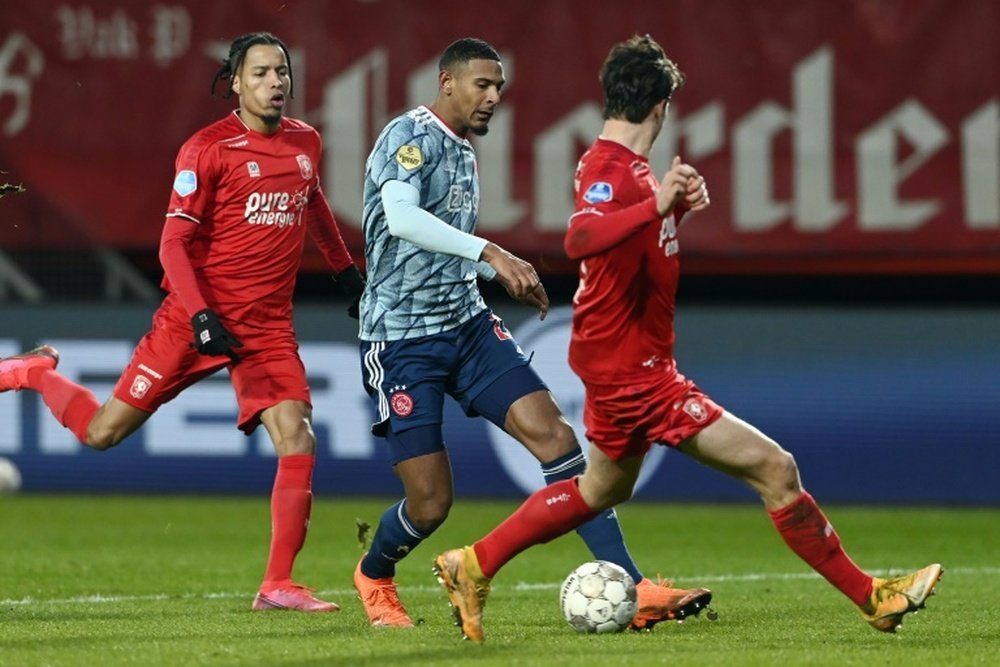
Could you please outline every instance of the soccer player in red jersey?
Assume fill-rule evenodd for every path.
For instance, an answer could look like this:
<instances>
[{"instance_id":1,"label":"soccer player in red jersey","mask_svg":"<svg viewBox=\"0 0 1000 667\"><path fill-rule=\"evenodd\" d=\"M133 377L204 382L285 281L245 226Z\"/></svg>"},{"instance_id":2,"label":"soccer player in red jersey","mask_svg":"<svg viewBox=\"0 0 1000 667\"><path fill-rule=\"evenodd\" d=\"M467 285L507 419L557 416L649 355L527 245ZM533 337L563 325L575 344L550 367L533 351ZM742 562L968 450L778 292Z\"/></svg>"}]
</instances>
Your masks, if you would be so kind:
<instances>
[{"instance_id":1,"label":"soccer player in red jersey","mask_svg":"<svg viewBox=\"0 0 1000 667\"><path fill-rule=\"evenodd\" d=\"M647 158L664 121L672 93L684 82L682 73L650 36L634 37L613 47L602 68L605 122L601 134L584 155L575 174L576 209L564 241L568 256L580 262L569 355L570 364L585 384L584 420L591 445L587 468L581 476L555 483L537 492L499 526L472 546L447 551L435 558L435 569L461 619L464 635L475 641L483 641L482 610L493 576L509 560L528 547L551 540L631 496L645 454L653 444L671 446L705 464L745 482L759 493L774 525L788 546L856 605L865 619L878 631L893 632L906 614L923 606L942 573L938 563L895 579L878 579L858 568L845 552L836 531L801 483L793 456L756 428L725 411L678 371L673 354L675 297L679 273L678 225L685 214L705 209L710 203L705 181L694 168L677 158L659 182L651 172Z\"/></svg>"},{"instance_id":2,"label":"soccer player in red jersey","mask_svg":"<svg viewBox=\"0 0 1000 667\"><path fill-rule=\"evenodd\" d=\"M546 485L574 477L585 469L586 459L574 433L545 385L503 324L482 299L475 276L501 283L513 298L537 308L543 318L550 304L534 267L474 234L480 194L474 148L467 137L485 135L505 81L501 59L494 47L478 38L458 38L440 56L437 100L429 107L420 106L393 119L380 134L367 162L363 217L369 282L361 302L361 356L364 379L378 418L372 433L386 439L393 468L402 481L405 496L383 511L369 548L358 562L353 581L372 627L412 628L414 624L399 596L395 580L396 566L444 523L454 499L450 458L442 433L444 397L450 394L468 414L481 416L513 436L538 459ZM646 578L628 551L616 513L611 509L577 528L594 557L620 565L636 582L637 611L630 624L634 629L650 629L657 623L697 615L712 599L706 588L682 589Z\"/></svg>"},{"instance_id":3,"label":"soccer player in red jersey","mask_svg":"<svg viewBox=\"0 0 1000 667\"><path fill-rule=\"evenodd\" d=\"M315 440L311 425L310 393L292 322L292 296L307 231L322 252L344 291L357 298L365 284L344 244L318 178L322 142L315 129L282 113L292 93L292 75L288 51L282 41L269 33L251 33L235 39L214 81L224 80L239 99L239 109L195 133L178 151L175 178L159 250L167 295L153 317L152 329L141 339L108 401L100 406L93 393L56 372L58 353L47 345L0 361L0 391L28 388L39 392L55 417L83 443L100 451L113 447L139 428L159 407L196 382L226 367L239 403L238 427L249 435L262 423L273 442L279 460L271 499L272 536L268 564L252 609L291 609L314 612L339 610L337 605L318 599L291 578L294 559L303 545L311 511Z\"/></svg>"}]
</instances>

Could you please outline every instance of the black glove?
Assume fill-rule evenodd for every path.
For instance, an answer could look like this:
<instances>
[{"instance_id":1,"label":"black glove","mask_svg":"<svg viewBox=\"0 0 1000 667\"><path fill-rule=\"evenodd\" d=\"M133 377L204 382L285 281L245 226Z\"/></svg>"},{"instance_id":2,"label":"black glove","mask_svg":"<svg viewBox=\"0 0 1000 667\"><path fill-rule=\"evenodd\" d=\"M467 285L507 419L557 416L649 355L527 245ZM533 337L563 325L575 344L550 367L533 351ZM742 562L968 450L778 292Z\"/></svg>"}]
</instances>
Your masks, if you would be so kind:
<instances>
[{"instance_id":1,"label":"black glove","mask_svg":"<svg viewBox=\"0 0 1000 667\"><path fill-rule=\"evenodd\" d=\"M346 269L332 276L345 295L353 299L347 310L349 317L355 319L359 319L359 302L366 285L365 278L358 268L353 264Z\"/></svg>"},{"instance_id":2,"label":"black glove","mask_svg":"<svg viewBox=\"0 0 1000 667\"><path fill-rule=\"evenodd\" d=\"M211 309L204 309L195 314L191 320L194 333L194 344L199 353L209 356L216 356L227 355L235 363L241 359L232 348L237 347L242 347L243 343L237 339L222 325L217 316Z\"/></svg>"}]
</instances>

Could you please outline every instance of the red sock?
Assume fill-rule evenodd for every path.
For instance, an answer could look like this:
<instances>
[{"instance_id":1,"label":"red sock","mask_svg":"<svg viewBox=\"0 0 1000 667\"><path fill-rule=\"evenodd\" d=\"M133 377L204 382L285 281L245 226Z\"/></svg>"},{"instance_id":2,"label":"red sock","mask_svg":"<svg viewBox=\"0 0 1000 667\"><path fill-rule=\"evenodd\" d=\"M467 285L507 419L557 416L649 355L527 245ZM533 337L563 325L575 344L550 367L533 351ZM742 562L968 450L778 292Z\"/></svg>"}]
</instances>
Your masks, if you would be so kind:
<instances>
[{"instance_id":1,"label":"red sock","mask_svg":"<svg viewBox=\"0 0 1000 667\"><path fill-rule=\"evenodd\" d=\"M833 527L809 493L804 493L785 507L769 512L772 522L788 546L802 559L857 605L863 605L869 598L872 588L872 577L860 569L842 549L839 537Z\"/></svg>"},{"instance_id":2,"label":"red sock","mask_svg":"<svg viewBox=\"0 0 1000 667\"><path fill-rule=\"evenodd\" d=\"M271 499L272 536L267 566L261 589L265 593L291 582L294 560L304 543L309 521L312 501L311 480L315 462L315 455L292 455L279 458Z\"/></svg>"},{"instance_id":3,"label":"red sock","mask_svg":"<svg viewBox=\"0 0 1000 667\"><path fill-rule=\"evenodd\" d=\"M87 428L100 406L94 394L84 387L71 381L54 370L36 368L28 372L28 387L39 392L43 400L57 420L71 431L85 445Z\"/></svg>"},{"instance_id":4,"label":"red sock","mask_svg":"<svg viewBox=\"0 0 1000 667\"><path fill-rule=\"evenodd\" d=\"M518 509L486 536L473 545L483 574L491 578L505 563L530 546L547 542L570 531L595 517L597 513L588 506L580 494L575 478L554 483L532 494Z\"/></svg>"}]
</instances>

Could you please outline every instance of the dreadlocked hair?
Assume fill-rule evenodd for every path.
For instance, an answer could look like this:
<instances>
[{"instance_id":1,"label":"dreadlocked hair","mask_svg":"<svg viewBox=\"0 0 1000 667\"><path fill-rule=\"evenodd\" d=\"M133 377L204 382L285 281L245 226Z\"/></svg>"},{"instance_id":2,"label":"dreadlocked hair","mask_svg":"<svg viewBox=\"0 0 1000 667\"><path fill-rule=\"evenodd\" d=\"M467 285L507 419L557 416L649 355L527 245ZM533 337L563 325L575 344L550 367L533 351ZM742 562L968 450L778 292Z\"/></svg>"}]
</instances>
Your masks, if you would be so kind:
<instances>
[{"instance_id":1,"label":"dreadlocked hair","mask_svg":"<svg viewBox=\"0 0 1000 667\"><path fill-rule=\"evenodd\" d=\"M228 57L222 61L222 65L217 71L212 81L211 93L214 97L216 82L223 80L230 84L223 96L228 99L233 93L231 85L233 79L244 61L247 51L254 45L271 45L279 47L284 54L288 68L289 84L289 97L294 98L293 92L292 69L290 55L287 47L279 37L267 32L256 32L242 35L234 40L230 45Z\"/></svg>"}]
</instances>

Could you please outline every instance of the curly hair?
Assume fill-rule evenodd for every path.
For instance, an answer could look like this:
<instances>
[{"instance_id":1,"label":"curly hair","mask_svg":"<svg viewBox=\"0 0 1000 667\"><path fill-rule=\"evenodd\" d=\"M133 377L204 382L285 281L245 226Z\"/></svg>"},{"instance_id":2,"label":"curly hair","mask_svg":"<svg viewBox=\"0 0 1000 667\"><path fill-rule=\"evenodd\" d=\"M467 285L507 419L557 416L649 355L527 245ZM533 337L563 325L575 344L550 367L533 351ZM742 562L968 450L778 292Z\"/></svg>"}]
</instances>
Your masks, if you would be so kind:
<instances>
[{"instance_id":1,"label":"curly hair","mask_svg":"<svg viewBox=\"0 0 1000 667\"><path fill-rule=\"evenodd\" d=\"M637 35L614 46L603 64L600 75L604 96L603 119L624 119L633 123L640 123L647 117L655 105L664 100L669 100L674 92L684 85L685 77L676 64L668 58L660 45L649 34L641 36Z\"/></svg>"}]
</instances>

